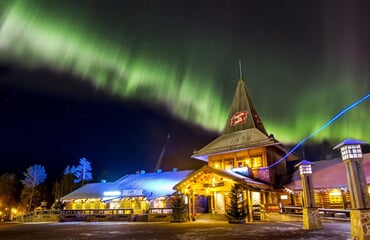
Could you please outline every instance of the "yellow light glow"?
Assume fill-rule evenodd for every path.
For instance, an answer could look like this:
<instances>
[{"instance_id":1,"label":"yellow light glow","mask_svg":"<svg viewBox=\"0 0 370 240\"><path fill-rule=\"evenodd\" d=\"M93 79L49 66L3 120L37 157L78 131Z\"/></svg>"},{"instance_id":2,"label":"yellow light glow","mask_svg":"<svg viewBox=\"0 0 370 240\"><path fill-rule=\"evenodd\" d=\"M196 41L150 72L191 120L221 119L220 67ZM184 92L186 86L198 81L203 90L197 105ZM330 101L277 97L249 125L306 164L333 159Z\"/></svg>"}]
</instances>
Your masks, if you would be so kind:
<instances>
[{"instance_id":1,"label":"yellow light glow","mask_svg":"<svg viewBox=\"0 0 370 240\"><path fill-rule=\"evenodd\" d=\"M288 199L288 195L281 195L280 198L282 200L287 200Z\"/></svg>"},{"instance_id":2,"label":"yellow light glow","mask_svg":"<svg viewBox=\"0 0 370 240\"><path fill-rule=\"evenodd\" d=\"M253 205L257 205L260 204L260 193L258 192L252 192L252 203Z\"/></svg>"},{"instance_id":3,"label":"yellow light glow","mask_svg":"<svg viewBox=\"0 0 370 240\"><path fill-rule=\"evenodd\" d=\"M341 191L338 189L334 189L328 194L331 196L340 196L341 195Z\"/></svg>"}]
</instances>

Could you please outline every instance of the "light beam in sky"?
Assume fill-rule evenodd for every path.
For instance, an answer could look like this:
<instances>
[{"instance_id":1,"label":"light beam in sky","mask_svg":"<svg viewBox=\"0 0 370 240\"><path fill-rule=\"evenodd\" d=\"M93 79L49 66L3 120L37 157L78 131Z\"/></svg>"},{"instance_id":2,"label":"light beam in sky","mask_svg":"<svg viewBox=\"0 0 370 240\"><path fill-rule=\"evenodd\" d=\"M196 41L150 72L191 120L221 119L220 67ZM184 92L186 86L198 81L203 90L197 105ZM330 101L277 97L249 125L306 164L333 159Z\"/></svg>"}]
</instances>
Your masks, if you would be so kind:
<instances>
[{"instance_id":1,"label":"light beam in sky","mask_svg":"<svg viewBox=\"0 0 370 240\"><path fill-rule=\"evenodd\" d=\"M357 71L355 51L348 66L342 70L340 61L332 62L331 54L336 50L335 59L347 59L351 53L347 45L352 44L356 46L356 37L342 43L344 47L335 43L323 41L324 53L318 53L319 59L324 58L323 62L315 62L312 53L302 57L300 50L312 42L302 42L303 46L286 44L286 39L269 39L269 35L261 39L250 38L254 34L262 34L261 30L241 36L239 41L235 37L230 42L223 33L217 34L216 30L220 28L230 30L217 22L216 26L205 25L204 29L211 32L204 33L198 22L194 22L191 28L176 28L178 35L153 26L157 16L154 9L149 17L147 12L135 12L135 18L126 16L127 11L122 9L121 23L114 19L112 24L108 24L109 14L101 18L89 14L97 12L98 7L80 5L76 8L75 3L61 2L61 6L45 1L10 1L3 4L0 20L0 61L15 64L32 69L44 67L58 72L69 73L91 83L98 88L125 99L130 99L167 106L175 116L208 129L221 131L225 123L231 102L231 95L238 79L238 68L237 63L241 54L246 56L246 80L267 129L281 141L290 142L297 141L322 125L323 119L327 119L334 114L336 110L369 90L368 68L369 62L367 58L361 63L365 70ZM352 111L334 125L316 135L317 139L340 139L351 137L369 141L370 124L368 124L370 109L368 105L363 104ZM336 35L328 33L325 39L338 39ZM198 26L198 32L189 32L194 26ZM232 38L234 32L228 32L227 37ZM343 54L336 49L346 49ZM236 50L232 45L240 43ZM306 57L310 63L302 62ZM217 15L217 19L222 19L222 15ZM143 16L147 16L148 20L142 20Z\"/></svg>"},{"instance_id":2,"label":"light beam in sky","mask_svg":"<svg viewBox=\"0 0 370 240\"><path fill-rule=\"evenodd\" d=\"M353 103L346 107L338 113L323 125L322 126L300 141L279 160L272 164L266 167L260 169L269 168L271 168L279 164L295 151L297 149L306 142L320 132L332 124L341 117L348 112L359 105L360 104L364 102L370 98L370 92L364 96Z\"/></svg>"}]
</instances>

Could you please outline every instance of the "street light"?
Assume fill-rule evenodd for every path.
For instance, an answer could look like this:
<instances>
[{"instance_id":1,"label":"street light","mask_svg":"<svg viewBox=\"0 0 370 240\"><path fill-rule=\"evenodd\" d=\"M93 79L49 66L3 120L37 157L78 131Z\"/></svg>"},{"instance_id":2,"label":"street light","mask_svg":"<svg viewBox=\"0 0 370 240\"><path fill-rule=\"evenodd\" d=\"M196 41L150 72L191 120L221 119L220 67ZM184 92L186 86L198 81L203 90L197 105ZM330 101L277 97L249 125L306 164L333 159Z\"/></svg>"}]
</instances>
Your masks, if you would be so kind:
<instances>
[{"instance_id":1,"label":"street light","mask_svg":"<svg viewBox=\"0 0 370 240\"><path fill-rule=\"evenodd\" d=\"M312 172L312 165L315 163L305 160L303 160L295 166L299 166L299 169L302 181L303 203L303 228L312 230L317 229L322 229L322 225L318 210L315 205L314 193L312 179L311 180Z\"/></svg>"},{"instance_id":2,"label":"street light","mask_svg":"<svg viewBox=\"0 0 370 240\"><path fill-rule=\"evenodd\" d=\"M366 176L362 164L363 158L362 154L361 145L367 144L366 142L358 140L352 139L346 139L332 149L340 149L341 153L342 159L345 165L347 174L347 178L350 191L352 205L351 209L359 209L370 208L370 203L368 194Z\"/></svg>"},{"instance_id":3,"label":"street light","mask_svg":"<svg viewBox=\"0 0 370 240\"><path fill-rule=\"evenodd\" d=\"M300 173L301 175L312 174L312 169L311 165L315 163L306 160L302 160L299 164L296 165L300 165L299 166Z\"/></svg>"},{"instance_id":4,"label":"street light","mask_svg":"<svg viewBox=\"0 0 370 240\"><path fill-rule=\"evenodd\" d=\"M363 221L370 218L370 205L369 194L367 188L367 184L366 177L362 163L363 159L361 148L361 144L362 146L368 143L363 141L352 139L346 139L332 149L340 149L341 153L342 159L345 165L347 176L348 185L350 193L351 199L351 208L350 212L351 228L351 235L352 239L364 240L365 239L370 239L370 224Z\"/></svg>"}]
</instances>

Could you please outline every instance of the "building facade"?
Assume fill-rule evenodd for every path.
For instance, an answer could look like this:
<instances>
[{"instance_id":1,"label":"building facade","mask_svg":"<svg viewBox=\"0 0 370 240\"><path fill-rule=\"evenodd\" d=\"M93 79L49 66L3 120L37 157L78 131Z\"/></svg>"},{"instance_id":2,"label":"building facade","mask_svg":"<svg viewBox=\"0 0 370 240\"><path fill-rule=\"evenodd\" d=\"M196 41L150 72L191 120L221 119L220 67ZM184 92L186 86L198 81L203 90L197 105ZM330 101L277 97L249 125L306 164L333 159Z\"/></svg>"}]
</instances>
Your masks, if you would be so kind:
<instances>
[{"instance_id":1,"label":"building facade","mask_svg":"<svg viewBox=\"0 0 370 240\"><path fill-rule=\"evenodd\" d=\"M172 212L172 203L174 194L182 194L186 207L187 219L191 221L207 214L225 216L230 202L230 193L233 186L237 184L242 190L242 198L247 204L247 221L262 220L268 220L268 214L281 212L281 206L302 207L302 185L298 171L288 172L288 165L300 160L293 154L288 154L288 149L271 135L268 134L257 111L244 80L239 79L226 123L223 132L211 142L193 153L192 157L206 162L204 166L196 170L162 172L148 173L129 174L113 182L107 182L87 184L61 198L64 205L63 215L62 219L67 220L71 215L75 220L80 215L82 220L88 220L87 216L101 216L105 219L112 220L131 220L141 215L146 215L148 220L167 219ZM315 201L317 206L321 208L335 208L346 209L351 207L351 200L349 195L343 162L338 159L315 162L313 169L313 186L315 190ZM365 154L365 167L368 184L370 181L370 154Z\"/></svg>"},{"instance_id":2,"label":"building facade","mask_svg":"<svg viewBox=\"0 0 370 240\"><path fill-rule=\"evenodd\" d=\"M192 157L206 162L208 165L197 170L174 187L185 196L189 201L188 210L193 218L200 214L205 213L225 214L226 212L229 200L229 194L233 185L238 184L244 189L243 198L247 201L248 215L248 221L264 218L263 213L267 211L276 211L278 208L279 200L275 188L281 184L280 181L287 173L286 160L296 160L295 155L290 155L285 159L282 157L287 153L287 149L271 135L268 135L266 130L253 102L244 80L240 79L238 82L228 118L223 131L221 135L202 148L194 152Z\"/></svg>"}]
</instances>

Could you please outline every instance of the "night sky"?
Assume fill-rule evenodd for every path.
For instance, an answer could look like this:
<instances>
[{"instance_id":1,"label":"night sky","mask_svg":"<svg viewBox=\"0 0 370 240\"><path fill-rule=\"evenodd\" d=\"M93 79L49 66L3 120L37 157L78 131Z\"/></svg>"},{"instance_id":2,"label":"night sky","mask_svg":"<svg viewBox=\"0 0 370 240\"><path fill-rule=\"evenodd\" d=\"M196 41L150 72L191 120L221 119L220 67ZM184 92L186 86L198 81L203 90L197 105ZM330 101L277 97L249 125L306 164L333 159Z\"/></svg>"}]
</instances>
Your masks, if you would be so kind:
<instances>
[{"instance_id":1,"label":"night sky","mask_svg":"<svg viewBox=\"0 0 370 240\"><path fill-rule=\"evenodd\" d=\"M88 0L84 1L5 1L0 1L0 146L1 174L5 172L21 173L34 164L43 164L50 178L60 176L67 165L77 165L80 157L85 157L92 163L94 180L106 179L111 180L142 169L150 171L154 168L168 133L170 137L165 154L164 169L175 167L182 169L200 166L200 161L190 159L193 150L202 147L216 136L224 127L239 76L239 59L242 64L243 77L251 93L260 116L268 132L284 144L294 144L310 134L347 106L370 93L370 21L368 1L232 1L117 1ZM370 141L370 103L366 100L310 139L307 144L327 140L333 146L347 137Z\"/></svg>"}]
</instances>

